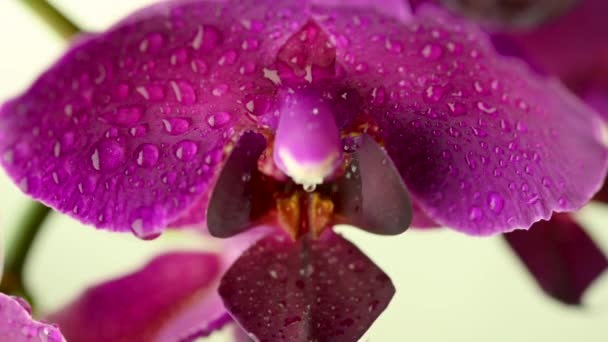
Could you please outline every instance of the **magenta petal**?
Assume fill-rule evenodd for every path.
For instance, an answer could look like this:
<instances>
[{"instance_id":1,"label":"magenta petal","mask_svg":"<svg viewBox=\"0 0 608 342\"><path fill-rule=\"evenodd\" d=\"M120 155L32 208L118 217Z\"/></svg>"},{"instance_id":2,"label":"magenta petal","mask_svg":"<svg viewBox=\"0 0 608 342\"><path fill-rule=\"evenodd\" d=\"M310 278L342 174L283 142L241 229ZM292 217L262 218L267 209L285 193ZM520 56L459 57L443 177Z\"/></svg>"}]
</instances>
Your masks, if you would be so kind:
<instances>
[{"instance_id":1,"label":"magenta petal","mask_svg":"<svg viewBox=\"0 0 608 342\"><path fill-rule=\"evenodd\" d=\"M355 8L360 8L368 10L375 10L384 15L394 17L402 21L406 21L412 18L412 10L407 0L329 0L311 0L310 2L321 6Z\"/></svg>"},{"instance_id":2,"label":"magenta petal","mask_svg":"<svg viewBox=\"0 0 608 342\"><path fill-rule=\"evenodd\" d=\"M336 46L337 58L344 69L345 76L342 87L356 90L368 101L361 110L376 121L388 152L401 174L414 200L438 223L475 235L485 235L528 227L537 220L550 217L552 211L567 211L581 207L599 188L606 171L608 155L600 137L601 122L598 116L554 80L542 79L517 60L500 56L494 50L486 35L477 27L449 16L440 10L429 6L422 8L414 20L404 24L361 11L335 12L316 9L327 19L318 24L335 37L349 37Z\"/></svg>"},{"instance_id":3,"label":"magenta petal","mask_svg":"<svg viewBox=\"0 0 608 342\"><path fill-rule=\"evenodd\" d=\"M0 293L0 341L21 342L61 342L65 340L58 328L54 325L38 322L32 319L30 310L22 300Z\"/></svg>"},{"instance_id":4,"label":"magenta petal","mask_svg":"<svg viewBox=\"0 0 608 342\"><path fill-rule=\"evenodd\" d=\"M388 276L352 244L339 236L330 233L315 241L304 238L295 243L285 235L275 235L266 237L244 253L225 274L219 290L226 307L243 328L258 341L355 341L360 337L387 306L395 290Z\"/></svg>"},{"instance_id":5,"label":"magenta petal","mask_svg":"<svg viewBox=\"0 0 608 342\"><path fill-rule=\"evenodd\" d=\"M608 259L591 238L568 214L557 214L549 221L541 221L533 225L529 231L518 231L510 233L504 235L506 240L523 262L545 292L556 299L567 304L580 304L585 291L602 273L608 269Z\"/></svg>"},{"instance_id":6,"label":"magenta petal","mask_svg":"<svg viewBox=\"0 0 608 342\"><path fill-rule=\"evenodd\" d=\"M51 320L59 324L67 339L71 341L177 341L198 336L206 336L230 321L216 292L222 266L217 256L211 254L182 252L163 255L155 259L142 269L130 275L91 288L62 310L50 316Z\"/></svg>"},{"instance_id":7,"label":"magenta petal","mask_svg":"<svg viewBox=\"0 0 608 342\"><path fill-rule=\"evenodd\" d=\"M260 95L275 93L275 84L264 76L263 68L273 62L279 47L308 16L302 4L286 1L252 1L225 2L212 1L184 1L166 2L141 11L116 25L104 34L90 36L76 44L61 60L40 77L26 93L4 105L0 111L0 161L14 181L31 196L88 224L119 231L133 230L139 237L155 236L170 222L208 193L216 170L223 160L223 147L230 139L252 123L243 100L249 93Z\"/></svg>"}]
</instances>

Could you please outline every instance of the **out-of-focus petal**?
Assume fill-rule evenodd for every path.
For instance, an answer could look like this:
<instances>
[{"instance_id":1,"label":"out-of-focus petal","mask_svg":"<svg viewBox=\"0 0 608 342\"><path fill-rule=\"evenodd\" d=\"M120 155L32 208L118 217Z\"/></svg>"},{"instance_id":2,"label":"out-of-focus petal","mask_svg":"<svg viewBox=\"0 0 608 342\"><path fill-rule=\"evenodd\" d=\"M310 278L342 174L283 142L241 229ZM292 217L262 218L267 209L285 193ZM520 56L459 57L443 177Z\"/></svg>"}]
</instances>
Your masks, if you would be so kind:
<instances>
[{"instance_id":1,"label":"out-of-focus petal","mask_svg":"<svg viewBox=\"0 0 608 342\"><path fill-rule=\"evenodd\" d=\"M155 259L142 269L134 273L89 289L70 304L58 312L50 315L49 319L59 324L68 341L162 341L173 342L208 335L230 321L219 296L216 291L222 271L222 261L215 255L211 254L183 252L163 255Z\"/></svg>"},{"instance_id":2,"label":"out-of-focus petal","mask_svg":"<svg viewBox=\"0 0 608 342\"><path fill-rule=\"evenodd\" d=\"M529 227L533 222L550 217L553 211L567 211L579 208L598 190L605 174L608 154L600 138L601 121L597 115L554 80L540 78L520 61L497 54L486 35L478 27L449 16L437 8L424 6L414 20L404 24L370 13L353 9L327 10L316 8L320 18L319 25L327 31L336 43L337 63L343 67L345 77L336 89L350 89L349 102L355 103L357 94L363 99L360 111L369 116L379 127L379 134L416 202L438 223L475 235L485 235Z\"/></svg>"},{"instance_id":3,"label":"out-of-focus petal","mask_svg":"<svg viewBox=\"0 0 608 342\"><path fill-rule=\"evenodd\" d=\"M394 287L385 273L348 241L331 232L314 241L304 238L295 243L284 235L271 235L261 240L241 256L225 274L219 290L227 309L245 330L257 340L262 341L355 341L363 334L388 304L394 293Z\"/></svg>"},{"instance_id":4,"label":"out-of-focus petal","mask_svg":"<svg viewBox=\"0 0 608 342\"><path fill-rule=\"evenodd\" d=\"M28 305L21 299L8 296L0 292L0 340L9 342L61 342L65 340L56 325L48 324L33 320L31 316L31 311Z\"/></svg>"},{"instance_id":5,"label":"out-of-focus petal","mask_svg":"<svg viewBox=\"0 0 608 342\"><path fill-rule=\"evenodd\" d=\"M252 122L246 118L250 114L243 100L250 94L274 94L275 84L264 76L264 67L273 61L277 51L285 40L308 16L303 3L291 1L251 1L225 3L210 1L185 1L167 2L145 9L121 22L105 33L84 37L56 64L43 74L26 93L5 104L0 111L0 161L17 184L33 197L88 224L119 231L133 230L139 236L150 237L158 234L167 223L177 218L209 191L216 170L224 158L224 146Z\"/></svg>"},{"instance_id":6,"label":"out-of-focus petal","mask_svg":"<svg viewBox=\"0 0 608 342\"><path fill-rule=\"evenodd\" d=\"M499 47L505 46L504 41L516 48L515 54L526 59L537 69L548 74L559 76L569 87L603 115L604 119L608 118L608 38L608 27L605 23L605 15L608 11L608 2L601 0L580 0L578 4L564 15L533 30L526 31L497 34L494 40L499 42ZM512 54L513 50L506 53Z\"/></svg>"},{"instance_id":7,"label":"out-of-focus petal","mask_svg":"<svg viewBox=\"0 0 608 342\"><path fill-rule=\"evenodd\" d=\"M515 42L522 50L523 56L544 71L553 75L558 75L566 80L579 77L583 73L588 73L601 55L605 56L608 51L608 26L605 21L608 10L608 2L603 0L580 0L578 4L564 15L533 30L518 32L511 32L507 36Z\"/></svg>"},{"instance_id":8,"label":"out-of-focus petal","mask_svg":"<svg viewBox=\"0 0 608 342\"><path fill-rule=\"evenodd\" d=\"M466 15L471 18L475 19L489 27L515 30L528 29L539 26L559 15L571 8L579 0L519 0L515 1L493 0L479 0L475 1L465 0L437 0L442 4L458 13Z\"/></svg>"},{"instance_id":9,"label":"out-of-focus petal","mask_svg":"<svg viewBox=\"0 0 608 342\"><path fill-rule=\"evenodd\" d=\"M310 0L311 3L324 6L335 7L350 7L376 10L384 15L396 18L402 21L407 21L411 19L412 15L412 11L409 2L406 0L384 0L380 1L376 0Z\"/></svg>"},{"instance_id":10,"label":"out-of-focus petal","mask_svg":"<svg viewBox=\"0 0 608 342\"><path fill-rule=\"evenodd\" d=\"M608 259L605 255L587 234L568 214L555 214L550 221L541 221L533 225L529 231L516 231L504 235L506 240L526 266L542 289L551 296L567 304L580 304L585 291L602 273L608 269Z\"/></svg>"}]
</instances>

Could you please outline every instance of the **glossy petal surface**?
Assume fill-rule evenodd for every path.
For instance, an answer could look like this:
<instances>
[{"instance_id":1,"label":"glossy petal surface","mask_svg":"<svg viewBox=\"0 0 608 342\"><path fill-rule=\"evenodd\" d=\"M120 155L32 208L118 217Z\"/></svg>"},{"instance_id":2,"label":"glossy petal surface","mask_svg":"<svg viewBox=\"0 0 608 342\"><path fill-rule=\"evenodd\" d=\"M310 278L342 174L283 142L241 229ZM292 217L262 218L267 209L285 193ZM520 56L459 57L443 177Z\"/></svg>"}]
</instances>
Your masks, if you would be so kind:
<instances>
[{"instance_id":1,"label":"glossy petal surface","mask_svg":"<svg viewBox=\"0 0 608 342\"><path fill-rule=\"evenodd\" d=\"M533 225L529 231L518 231L510 233L504 235L506 240L534 277L537 282L547 294L567 304L581 304L582 297L586 289L604 272L608 269L608 258L599 248L581 227L567 214L557 214L549 221L541 221Z\"/></svg>"},{"instance_id":2,"label":"glossy petal surface","mask_svg":"<svg viewBox=\"0 0 608 342\"><path fill-rule=\"evenodd\" d=\"M134 273L89 289L69 305L48 318L60 325L67 339L71 341L173 341L192 338L199 336L206 336L230 321L216 292L221 272L221 262L215 255L199 253L184 253L165 254L155 259L144 268Z\"/></svg>"},{"instance_id":3,"label":"glossy petal surface","mask_svg":"<svg viewBox=\"0 0 608 342\"><path fill-rule=\"evenodd\" d=\"M8 296L0 292L0 340L14 342L60 342L65 341L58 328L54 325L38 322L32 319L31 315L31 311L28 305L21 299Z\"/></svg>"},{"instance_id":4,"label":"glossy petal surface","mask_svg":"<svg viewBox=\"0 0 608 342\"><path fill-rule=\"evenodd\" d=\"M337 63L343 67L345 76L339 87L355 90L362 99L360 111L372 118L380 128L379 133L413 197L424 210L439 223L473 235L486 235L528 227L537 220L550 217L552 211L565 211L579 208L599 189L606 170L607 152L600 139L600 118L554 80L539 78L519 61L499 56L493 49L485 34L476 27L448 16L438 9L428 6L420 9L420 15L406 25L357 10L330 11L316 10L326 15L320 24L336 41Z\"/></svg>"},{"instance_id":5,"label":"glossy petal surface","mask_svg":"<svg viewBox=\"0 0 608 342\"><path fill-rule=\"evenodd\" d=\"M275 342L282 341L355 341L362 335L388 304L394 293L394 288L389 278L351 243L336 235L330 233L315 241L304 238L295 243L284 235L273 235L266 237L244 253L233 265L225 275L220 286L220 293L228 310L244 329L259 341Z\"/></svg>"},{"instance_id":6,"label":"glossy petal surface","mask_svg":"<svg viewBox=\"0 0 608 342\"><path fill-rule=\"evenodd\" d=\"M382 1L374 0L310 0L311 3L323 6L334 7L349 7L375 10L387 16L394 17L402 21L410 20L412 16L411 8L407 0L380 0Z\"/></svg>"},{"instance_id":7,"label":"glossy petal surface","mask_svg":"<svg viewBox=\"0 0 608 342\"><path fill-rule=\"evenodd\" d=\"M28 194L89 224L118 231L132 230L141 237L156 236L167 223L177 218L207 193L217 168L223 160L223 147L232 137L251 122L245 118L249 113L243 101L250 92L260 95L274 92L274 84L263 76L263 67L274 59L277 49L307 15L300 4L289 1L239 1L235 3L176 1L156 5L131 16L103 34L88 36L75 45L61 60L40 77L25 94L5 104L0 111L0 150L1 162L15 182Z\"/></svg>"}]
</instances>

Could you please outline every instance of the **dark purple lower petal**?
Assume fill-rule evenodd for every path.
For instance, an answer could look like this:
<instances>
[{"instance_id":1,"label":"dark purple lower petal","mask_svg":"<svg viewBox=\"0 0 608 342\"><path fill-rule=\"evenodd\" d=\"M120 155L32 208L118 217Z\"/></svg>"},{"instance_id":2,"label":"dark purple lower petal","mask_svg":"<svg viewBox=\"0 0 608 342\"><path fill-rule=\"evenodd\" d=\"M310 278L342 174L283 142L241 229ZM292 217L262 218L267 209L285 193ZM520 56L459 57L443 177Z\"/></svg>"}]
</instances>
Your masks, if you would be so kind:
<instances>
[{"instance_id":1,"label":"dark purple lower petal","mask_svg":"<svg viewBox=\"0 0 608 342\"><path fill-rule=\"evenodd\" d=\"M334 342L355 341L364 333L386 307L391 299L395 290L388 276L352 244L338 235L329 232L318 240L311 241L307 236L296 242L283 235L272 235L261 240L238 259L224 276L219 290L227 309L245 330L259 341L330 341Z\"/></svg>"},{"instance_id":2,"label":"dark purple lower petal","mask_svg":"<svg viewBox=\"0 0 608 342\"><path fill-rule=\"evenodd\" d=\"M38 322L32 319L30 309L23 300L0 293L0 341L13 342L60 342L65 341L58 328L54 325Z\"/></svg>"},{"instance_id":3,"label":"dark purple lower petal","mask_svg":"<svg viewBox=\"0 0 608 342\"><path fill-rule=\"evenodd\" d=\"M221 261L216 255L201 253L174 253L158 257L141 270L128 276L105 283L88 290L65 308L49 316L51 320L58 323L70 341L163 341L172 342L207 335L220 328L230 320L216 291L221 270Z\"/></svg>"},{"instance_id":4,"label":"dark purple lower petal","mask_svg":"<svg viewBox=\"0 0 608 342\"><path fill-rule=\"evenodd\" d=\"M529 231L516 231L504 235L506 240L523 262L545 292L556 299L567 304L576 305L581 304L581 300L585 291L597 277L601 275L608 267L608 259L585 231L567 214L557 214L549 221L541 221L533 225Z\"/></svg>"}]
</instances>

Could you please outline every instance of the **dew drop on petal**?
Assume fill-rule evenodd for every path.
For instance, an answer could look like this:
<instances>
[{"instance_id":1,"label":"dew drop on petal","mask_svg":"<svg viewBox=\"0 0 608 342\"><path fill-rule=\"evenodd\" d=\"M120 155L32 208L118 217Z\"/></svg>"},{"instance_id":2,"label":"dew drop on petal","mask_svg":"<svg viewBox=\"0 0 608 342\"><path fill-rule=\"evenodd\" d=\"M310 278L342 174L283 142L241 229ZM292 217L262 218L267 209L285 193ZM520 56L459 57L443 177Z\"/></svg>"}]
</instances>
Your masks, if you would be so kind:
<instances>
[{"instance_id":1,"label":"dew drop on petal","mask_svg":"<svg viewBox=\"0 0 608 342\"><path fill-rule=\"evenodd\" d=\"M98 171L110 171L114 170L118 167L124 163L125 157L125 151L123 146L113 140L104 140L97 144L91 156L91 160L93 168Z\"/></svg>"},{"instance_id":2,"label":"dew drop on petal","mask_svg":"<svg viewBox=\"0 0 608 342\"><path fill-rule=\"evenodd\" d=\"M151 167L156 165L159 159L160 152L157 146L152 144L144 144L137 148L135 155L135 161L138 166L146 168Z\"/></svg>"},{"instance_id":3,"label":"dew drop on petal","mask_svg":"<svg viewBox=\"0 0 608 342\"><path fill-rule=\"evenodd\" d=\"M469 220L474 221L481 221L483 218L483 214L482 210L478 207L474 207L476 206L472 207L471 208L469 212Z\"/></svg>"},{"instance_id":4,"label":"dew drop on petal","mask_svg":"<svg viewBox=\"0 0 608 342\"><path fill-rule=\"evenodd\" d=\"M166 132L171 135L180 135L185 133L189 130L190 126L190 119L184 118L174 117L176 118L167 118L162 120L163 125Z\"/></svg>"},{"instance_id":5,"label":"dew drop on petal","mask_svg":"<svg viewBox=\"0 0 608 342\"><path fill-rule=\"evenodd\" d=\"M230 113L224 112L218 112L211 115L207 118L207 122L211 128L219 128L223 127L230 121L231 117Z\"/></svg>"},{"instance_id":6,"label":"dew drop on petal","mask_svg":"<svg viewBox=\"0 0 608 342\"><path fill-rule=\"evenodd\" d=\"M488 198L487 200L489 209L493 211L494 213L499 214L501 213L504 207L504 200L502 196L495 192L491 192L488 194Z\"/></svg>"},{"instance_id":7,"label":"dew drop on petal","mask_svg":"<svg viewBox=\"0 0 608 342\"><path fill-rule=\"evenodd\" d=\"M183 161L189 161L193 159L198 151L198 147L197 147L196 143L193 142L189 140L185 140L180 142L176 145L175 154L177 158Z\"/></svg>"},{"instance_id":8,"label":"dew drop on petal","mask_svg":"<svg viewBox=\"0 0 608 342\"><path fill-rule=\"evenodd\" d=\"M442 57L443 53L443 51L442 47L436 44L432 43L425 45L420 52L423 57L429 60L436 60Z\"/></svg>"}]
</instances>

